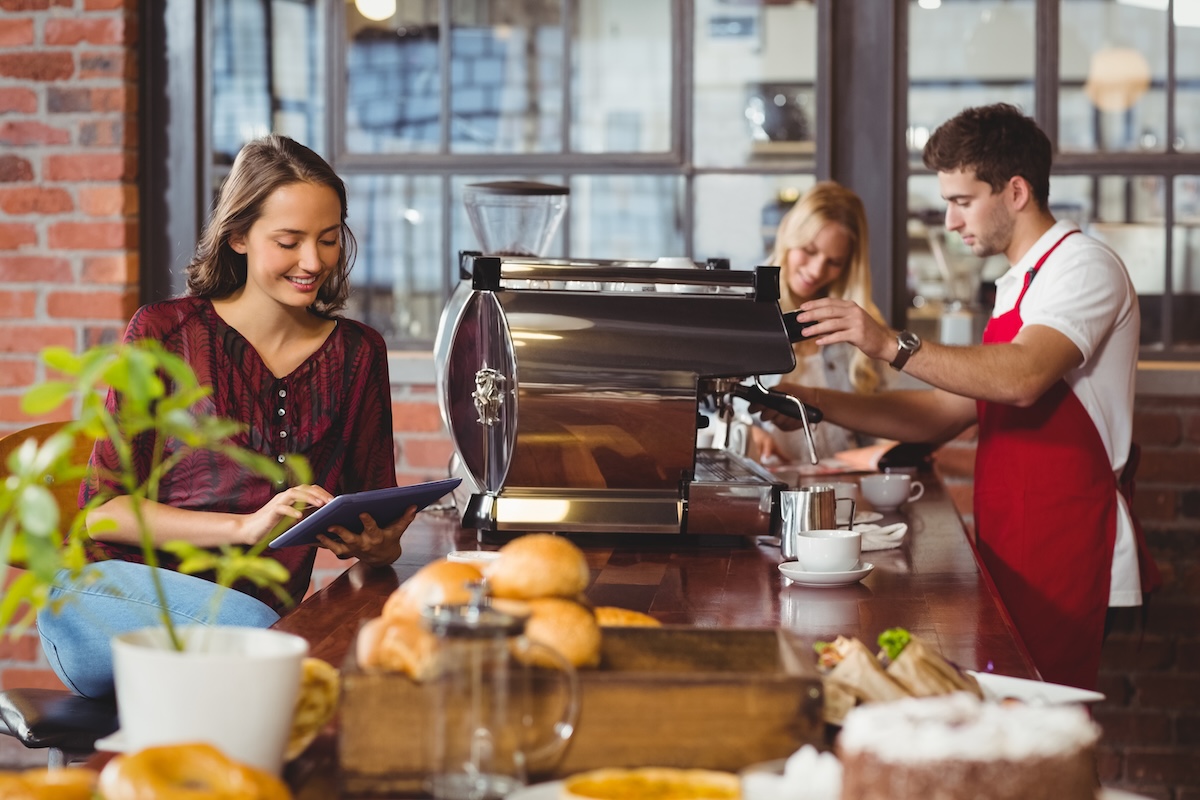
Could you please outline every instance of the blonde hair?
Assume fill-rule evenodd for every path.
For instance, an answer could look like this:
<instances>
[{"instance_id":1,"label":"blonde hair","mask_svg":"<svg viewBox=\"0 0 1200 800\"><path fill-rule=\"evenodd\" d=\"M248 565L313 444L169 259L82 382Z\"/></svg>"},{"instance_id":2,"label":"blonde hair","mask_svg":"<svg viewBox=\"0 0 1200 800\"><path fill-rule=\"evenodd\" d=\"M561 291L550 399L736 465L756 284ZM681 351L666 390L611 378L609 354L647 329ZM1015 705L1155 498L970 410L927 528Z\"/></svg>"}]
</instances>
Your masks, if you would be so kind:
<instances>
[{"instance_id":1,"label":"blonde hair","mask_svg":"<svg viewBox=\"0 0 1200 800\"><path fill-rule=\"evenodd\" d=\"M861 199L851 190L831 181L816 183L801 197L781 220L777 230L775 243L768 264L784 267L789 250L808 246L827 224L841 225L850 236L851 252L847 267L825 290L825 296L849 300L858 304L881 324L886 324L880 311L872 299L868 230L865 212ZM850 365L851 383L857 392L867 394L874 392L881 380L873 360L854 347ZM785 311L793 310L801 304L791 291L785 278L780 276L780 306Z\"/></svg>"},{"instance_id":2,"label":"blonde hair","mask_svg":"<svg viewBox=\"0 0 1200 800\"><path fill-rule=\"evenodd\" d=\"M230 242L233 237L245 235L262 214L267 199L277 190L285 186L302 183L328 187L336 193L340 202L339 258L332 275L322 284L310 310L326 317L344 307L349 294L348 276L356 254L356 242L347 225L347 193L344 183L325 160L310 149L287 137L270 134L248 142L239 152L229 174L221 187L212 216L202 232L194 257L186 269L188 294L217 299L228 296L247 282L247 256L232 249Z\"/></svg>"}]
</instances>

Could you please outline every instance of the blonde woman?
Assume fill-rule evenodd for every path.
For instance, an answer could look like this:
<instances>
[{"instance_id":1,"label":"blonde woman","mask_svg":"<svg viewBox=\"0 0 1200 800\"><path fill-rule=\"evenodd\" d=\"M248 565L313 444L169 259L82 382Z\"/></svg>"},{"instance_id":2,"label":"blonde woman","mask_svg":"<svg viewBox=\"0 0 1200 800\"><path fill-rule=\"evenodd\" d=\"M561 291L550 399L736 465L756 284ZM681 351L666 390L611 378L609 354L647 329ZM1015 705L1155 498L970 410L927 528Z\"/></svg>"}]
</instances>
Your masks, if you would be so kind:
<instances>
[{"instance_id":1,"label":"blonde woman","mask_svg":"<svg viewBox=\"0 0 1200 800\"><path fill-rule=\"evenodd\" d=\"M871 298L868 231L863 203L854 192L832 181L817 183L802 196L781 220L768 264L781 266L780 286L782 311L792 311L808 300L826 297L855 301L882 325L883 317ZM807 340L793 344L797 365L794 371L778 378L777 382L871 394L883 388L879 365L853 346L842 342L821 348ZM753 444L761 461L798 464L807 458L807 446L800 431L782 431L767 421L753 431ZM813 427L818 456L825 458L843 450L870 444L873 440L827 422Z\"/></svg>"}]
</instances>

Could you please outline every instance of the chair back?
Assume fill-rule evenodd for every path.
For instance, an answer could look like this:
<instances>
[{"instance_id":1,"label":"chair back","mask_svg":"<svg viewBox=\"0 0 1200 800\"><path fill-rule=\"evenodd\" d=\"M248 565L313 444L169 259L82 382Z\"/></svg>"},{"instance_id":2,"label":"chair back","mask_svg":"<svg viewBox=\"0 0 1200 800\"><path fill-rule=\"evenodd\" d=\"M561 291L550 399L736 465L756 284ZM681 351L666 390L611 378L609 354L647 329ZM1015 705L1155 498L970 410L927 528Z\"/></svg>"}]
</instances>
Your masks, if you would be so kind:
<instances>
[{"instance_id":1,"label":"chair back","mask_svg":"<svg viewBox=\"0 0 1200 800\"><path fill-rule=\"evenodd\" d=\"M32 438L40 444L67 425L68 421L56 421L36 425L17 431L0 438L0 481L8 476L7 462L10 454L21 446L27 439ZM63 527L66 527L78 511L78 495L81 481L77 479L67 480L56 480L48 477L48 485L57 502ZM88 463L94 443L86 437L77 437L71 455L71 463L81 465Z\"/></svg>"}]
</instances>

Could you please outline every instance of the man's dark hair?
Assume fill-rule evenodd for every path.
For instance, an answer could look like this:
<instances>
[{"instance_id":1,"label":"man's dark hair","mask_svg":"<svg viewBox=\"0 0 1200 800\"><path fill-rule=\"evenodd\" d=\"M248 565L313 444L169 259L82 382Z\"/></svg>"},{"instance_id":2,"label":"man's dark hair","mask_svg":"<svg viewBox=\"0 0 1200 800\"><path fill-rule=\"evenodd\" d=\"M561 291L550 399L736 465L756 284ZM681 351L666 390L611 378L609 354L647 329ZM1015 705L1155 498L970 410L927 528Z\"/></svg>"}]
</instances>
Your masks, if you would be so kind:
<instances>
[{"instance_id":1,"label":"man's dark hair","mask_svg":"<svg viewBox=\"0 0 1200 800\"><path fill-rule=\"evenodd\" d=\"M1043 211L1048 211L1049 180L1052 158L1051 142L1035 121L1010 104L998 103L991 105L967 108L937 128L924 146L923 159L925 166L938 172L973 171L978 179L989 184L994 192L1000 191L1014 175L1024 178L1031 186L1034 199Z\"/></svg>"}]
</instances>

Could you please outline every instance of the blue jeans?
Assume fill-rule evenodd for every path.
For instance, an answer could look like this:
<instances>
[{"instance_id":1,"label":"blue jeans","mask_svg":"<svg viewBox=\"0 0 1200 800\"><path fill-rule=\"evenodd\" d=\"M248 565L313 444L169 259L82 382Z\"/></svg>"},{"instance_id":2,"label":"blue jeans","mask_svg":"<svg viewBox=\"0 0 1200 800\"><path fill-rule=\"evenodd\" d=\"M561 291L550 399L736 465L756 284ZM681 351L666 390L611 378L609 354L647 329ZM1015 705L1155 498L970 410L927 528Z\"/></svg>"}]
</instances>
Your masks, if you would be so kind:
<instances>
[{"instance_id":1,"label":"blue jeans","mask_svg":"<svg viewBox=\"0 0 1200 800\"><path fill-rule=\"evenodd\" d=\"M92 698L111 697L114 693L111 637L135 629L161 625L158 602L153 589L150 566L116 560L110 560L90 565L83 578L72 581L66 571L60 573L57 585L50 592L50 601L63 604L58 611L45 610L38 614L37 624L43 648L50 665L61 680L76 694ZM214 582L164 569L157 569L171 610L171 618L176 625L215 624L266 628L279 619L277 612L255 598L236 590L224 590Z\"/></svg>"}]
</instances>

